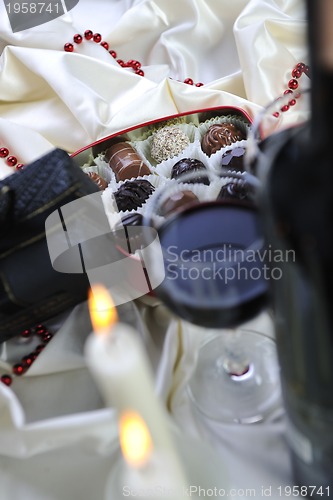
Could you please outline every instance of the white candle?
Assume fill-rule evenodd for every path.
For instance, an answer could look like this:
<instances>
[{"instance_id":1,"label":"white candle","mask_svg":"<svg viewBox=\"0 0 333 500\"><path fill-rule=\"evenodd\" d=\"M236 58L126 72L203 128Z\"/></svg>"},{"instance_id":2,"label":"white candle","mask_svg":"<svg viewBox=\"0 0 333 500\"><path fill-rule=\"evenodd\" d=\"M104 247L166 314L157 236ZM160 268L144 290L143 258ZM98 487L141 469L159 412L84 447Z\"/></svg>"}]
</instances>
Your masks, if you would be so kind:
<instances>
[{"instance_id":1,"label":"white candle","mask_svg":"<svg viewBox=\"0 0 333 500\"><path fill-rule=\"evenodd\" d=\"M116 409L121 413L130 409L141 415L149 430L156 452L163 452L169 456L178 475L184 477L181 464L173 443L166 411L156 396L153 375L149 361L138 333L133 328L126 324L117 322L116 308L111 303L107 290L100 286L94 287L93 296L89 301L90 312L95 333L91 334L88 338L85 347L86 361L107 405ZM184 487L185 478L182 482Z\"/></svg>"},{"instance_id":2,"label":"white candle","mask_svg":"<svg viewBox=\"0 0 333 500\"><path fill-rule=\"evenodd\" d=\"M155 500L163 499L182 500L185 498L185 493L187 486L174 463L172 458L165 452L155 450L152 453L147 464L139 468L133 468L124 462L122 472L120 475L121 479L120 488L120 498L135 498Z\"/></svg>"},{"instance_id":3,"label":"white candle","mask_svg":"<svg viewBox=\"0 0 333 500\"><path fill-rule=\"evenodd\" d=\"M131 411L121 414L119 425L120 435L120 444L124 460L120 463L120 470L116 470L109 481L106 499L110 499L115 500L115 492L117 492L119 498L127 497L132 498L151 499L155 500L164 498L170 498L173 500L179 500L183 498L184 489L186 485L183 477L173 460L173 458L167 451L155 449L148 429L143 419L137 413Z\"/></svg>"}]
</instances>

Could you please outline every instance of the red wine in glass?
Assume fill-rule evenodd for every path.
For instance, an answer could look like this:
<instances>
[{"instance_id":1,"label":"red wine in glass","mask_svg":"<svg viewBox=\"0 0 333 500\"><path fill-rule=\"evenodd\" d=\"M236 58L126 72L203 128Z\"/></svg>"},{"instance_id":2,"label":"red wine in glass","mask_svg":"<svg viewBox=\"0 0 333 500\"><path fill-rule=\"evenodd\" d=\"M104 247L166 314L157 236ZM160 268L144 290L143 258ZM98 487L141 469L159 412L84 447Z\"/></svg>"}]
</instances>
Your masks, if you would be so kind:
<instances>
[{"instance_id":1,"label":"red wine in glass","mask_svg":"<svg viewBox=\"0 0 333 500\"><path fill-rule=\"evenodd\" d=\"M155 292L177 315L190 322L208 328L227 328L236 326L256 316L267 305L268 289L268 279L265 264L264 241L262 237L261 226L257 210L252 204L245 202L235 202L231 200L217 200L194 205L173 215L158 230L160 241L163 251L165 271L165 279Z\"/></svg>"},{"instance_id":2,"label":"red wine in glass","mask_svg":"<svg viewBox=\"0 0 333 500\"><path fill-rule=\"evenodd\" d=\"M259 213L251 193L253 176L221 172L210 176L210 185L194 188L203 195L200 202L193 202L163 216L164 203L176 192L189 189L190 185L179 180L178 184L171 182L164 186L154 197L145 214L145 223L157 229L163 256L165 278L154 292L175 315L187 323L186 331L203 339L199 349L192 375L187 384L187 391L195 408L206 417L223 422L251 423L261 421L280 405L280 387L275 345L274 341L263 332L244 327L245 322L256 318L268 302L269 278L265 261L265 246ZM221 189L228 185L231 177L240 186L249 178L249 196L221 196ZM154 262L154 251L150 257Z\"/></svg>"}]
</instances>

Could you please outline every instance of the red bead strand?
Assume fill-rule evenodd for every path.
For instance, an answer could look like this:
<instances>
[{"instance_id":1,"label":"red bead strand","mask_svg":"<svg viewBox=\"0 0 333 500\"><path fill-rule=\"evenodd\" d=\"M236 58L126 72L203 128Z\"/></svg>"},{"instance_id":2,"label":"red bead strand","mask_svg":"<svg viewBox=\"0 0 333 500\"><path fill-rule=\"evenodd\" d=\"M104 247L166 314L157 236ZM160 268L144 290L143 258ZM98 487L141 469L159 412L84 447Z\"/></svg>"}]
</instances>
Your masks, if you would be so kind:
<instances>
[{"instance_id":1,"label":"red bead strand","mask_svg":"<svg viewBox=\"0 0 333 500\"><path fill-rule=\"evenodd\" d=\"M144 72L141 68L141 62L132 60L127 63L120 59L116 59L117 55L114 50L109 50L109 46L108 42L102 40L102 35L99 33L95 33L91 30L86 30L83 36L78 33L73 36L74 43L78 44L82 43L83 39L87 40L87 41L91 40L99 44L108 51L110 55L114 58L121 67L128 67L132 68L135 73L140 76L144 76ZM67 52L74 52L74 44L70 42L66 42L63 49Z\"/></svg>"},{"instance_id":2,"label":"red bead strand","mask_svg":"<svg viewBox=\"0 0 333 500\"><path fill-rule=\"evenodd\" d=\"M46 326L40 324L32 328L25 329L21 332L20 337L27 339L33 336L39 337L43 343L37 345L33 351L22 357L21 360L13 365L12 370L13 374L17 376L22 376L29 368L48 343L53 337L52 333L49 332ZM12 375L6 374L1 375L0 380L4 385L10 386L13 381Z\"/></svg>"},{"instance_id":3,"label":"red bead strand","mask_svg":"<svg viewBox=\"0 0 333 500\"><path fill-rule=\"evenodd\" d=\"M98 43L109 52L109 53L117 62L121 67L126 68L131 68L136 74L140 76L144 76L144 72L141 68L141 63L136 60L130 60L126 62L118 57L117 59L117 54L113 49L109 50L109 46L108 42L102 40L102 35L98 33L95 33L91 30L86 30L83 35L78 33L73 36L73 40L75 44L81 44L84 38L86 41L92 40L96 43ZM196 83L190 78L185 78L184 83L198 87L205 85L200 82ZM73 43L67 42L64 46L64 50L67 52L73 52L75 47Z\"/></svg>"},{"instance_id":4,"label":"red bead strand","mask_svg":"<svg viewBox=\"0 0 333 500\"><path fill-rule=\"evenodd\" d=\"M298 89L299 85L299 80L302 76L304 74L310 78L310 72L309 68L306 64L301 62L296 64L291 73L292 78L288 81L288 89L284 91L285 96L286 95L290 94L291 99L288 103L280 108L280 112L286 112L292 107L296 105L297 101L296 101L300 96L300 92L293 92ZM277 118L281 115L278 111L274 113L273 112L273 116Z\"/></svg>"},{"instance_id":5,"label":"red bead strand","mask_svg":"<svg viewBox=\"0 0 333 500\"><path fill-rule=\"evenodd\" d=\"M6 164L11 167L16 167L17 170L20 170L24 165L20 163L18 163L16 156L11 155L9 149L5 147L0 147L0 158L6 159L5 160Z\"/></svg>"}]
</instances>

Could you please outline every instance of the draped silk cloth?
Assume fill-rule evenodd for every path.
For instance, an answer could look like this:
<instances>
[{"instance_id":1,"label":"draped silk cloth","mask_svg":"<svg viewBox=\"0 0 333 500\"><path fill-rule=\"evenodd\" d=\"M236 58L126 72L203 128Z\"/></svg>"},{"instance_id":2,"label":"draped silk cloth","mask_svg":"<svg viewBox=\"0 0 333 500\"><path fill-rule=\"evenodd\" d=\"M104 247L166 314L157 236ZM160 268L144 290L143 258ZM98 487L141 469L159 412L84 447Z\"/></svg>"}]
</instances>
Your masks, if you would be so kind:
<instances>
[{"instance_id":1,"label":"draped silk cloth","mask_svg":"<svg viewBox=\"0 0 333 500\"><path fill-rule=\"evenodd\" d=\"M292 69L298 61L308 62L305 38L306 25L303 1L296 0L79 0L78 4L63 16L45 24L12 34L4 3L0 3L0 147L5 146L23 163L28 163L56 146L71 153L101 138L139 124L183 112L226 105L242 108L252 117L287 88ZM83 347L88 331L81 305L64 318L57 319L52 326L58 333L24 377L15 380L10 388L0 383L0 479L2 499L55 500L103 498L103 490L117 443L116 412L105 408L85 366ZM170 316L161 304L144 299L124 310L144 338L156 371L157 388L180 429L211 443L225 462L232 488L256 488L259 498L261 486L291 484L289 461L283 438L284 426L283 411L261 426L232 426L203 421L195 417L183 389L195 362L200 336L185 325ZM63 45L87 29L98 32L122 60L136 59L141 62L145 77L138 76L130 69L121 68L104 48L90 40L76 46L73 53L64 52ZM7 371L20 350L25 354L30 347L19 345L13 340L2 346L0 365L1 373ZM297 105L280 119L286 122L298 121ZM0 179L13 171L0 158ZM188 85L181 82L188 77L205 84L202 88ZM264 322L266 331L272 327ZM300 79L301 88L305 78Z\"/></svg>"}]
</instances>

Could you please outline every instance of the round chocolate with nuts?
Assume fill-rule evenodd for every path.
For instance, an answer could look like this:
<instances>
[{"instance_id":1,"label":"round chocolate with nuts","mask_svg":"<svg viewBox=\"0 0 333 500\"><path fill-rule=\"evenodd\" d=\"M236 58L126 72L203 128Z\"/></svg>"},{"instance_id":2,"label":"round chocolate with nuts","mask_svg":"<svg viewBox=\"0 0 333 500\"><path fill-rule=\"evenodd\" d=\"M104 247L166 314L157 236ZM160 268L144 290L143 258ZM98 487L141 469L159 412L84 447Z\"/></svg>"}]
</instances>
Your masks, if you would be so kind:
<instances>
[{"instance_id":1,"label":"round chocolate with nuts","mask_svg":"<svg viewBox=\"0 0 333 500\"><path fill-rule=\"evenodd\" d=\"M169 126L161 129L154 133L152 137L151 146L151 157L158 163L171 158L181 153L190 143L188 136L178 127L174 126Z\"/></svg>"},{"instance_id":2,"label":"round chocolate with nuts","mask_svg":"<svg viewBox=\"0 0 333 500\"><path fill-rule=\"evenodd\" d=\"M210 156L218 151L223 148L231 145L236 142L241 140L246 139L245 134L237 127L234 124L225 122L223 123L215 124L209 127L209 128L203 137L201 142L201 146L204 153Z\"/></svg>"}]
</instances>

